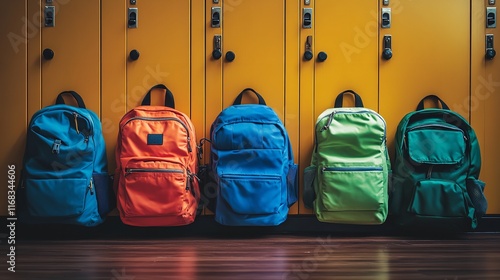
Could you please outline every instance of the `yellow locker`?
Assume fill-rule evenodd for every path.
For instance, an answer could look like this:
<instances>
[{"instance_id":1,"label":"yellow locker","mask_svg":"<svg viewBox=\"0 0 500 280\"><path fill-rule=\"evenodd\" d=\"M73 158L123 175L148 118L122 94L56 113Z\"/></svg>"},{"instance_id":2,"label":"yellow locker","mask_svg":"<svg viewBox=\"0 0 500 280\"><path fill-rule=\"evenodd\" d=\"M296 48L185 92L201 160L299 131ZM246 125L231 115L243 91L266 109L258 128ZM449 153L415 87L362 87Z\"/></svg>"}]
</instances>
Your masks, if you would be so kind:
<instances>
[{"instance_id":1,"label":"yellow locker","mask_svg":"<svg viewBox=\"0 0 500 280\"><path fill-rule=\"evenodd\" d=\"M499 48L500 44L500 37L499 26L494 14L498 8L498 3L493 4L489 4L489 1L472 1L472 13L471 76L471 96L470 101L471 123L478 137L482 155L482 167L480 179L486 182L486 187L485 192L488 202L488 214L500 214L500 192L497 187L500 183L500 177L498 173L497 163L500 156L500 149L497 142L500 135L498 128L498 120L500 117L498 106L500 103L500 67L498 55L493 56ZM460 106L465 106L469 104L463 104Z\"/></svg>"},{"instance_id":2,"label":"yellow locker","mask_svg":"<svg viewBox=\"0 0 500 280\"><path fill-rule=\"evenodd\" d=\"M309 166L314 144L314 128L317 116L327 108L332 108L336 96L344 90L351 89L360 94L366 107L378 111L378 2L374 0L362 2L322 0L314 0L308 5L302 4L301 36L300 89L300 174L302 174L305 167ZM299 213L311 213L311 210L305 208L301 203ZM346 98L344 106L353 106L353 102Z\"/></svg>"},{"instance_id":3,"label":"yellow locker","mask_svg":"<svg viewBox=\"0 0 500 280\"><path fill-rule=\"evenodd\" d=\"M136 1L136 4L128 4L127 13L127 20L123 23L126 28L126 47L128 56L126 66L127 100L127 109L131 109L139 105L148 89L157 83L164 83L174 94L176 109L189 115L190 109L190 1L183 1L149 0L145 1ZM154 104L162 103L163 98L156 98L158 102L153 101Z\"/></svg>"},{"instance_id":4,"label":"yellow locker","mask_svg":"<svg viewBox=\"0 0 500 280\"><path fill-rule=\"evenodd\" d=\"M147 91L153 86L160 83L164 84L174 93L175 109L190 115L191 109L190 33L190 1L157 0L137 1L124 1L103 1L102 5L103 23L102 31L103 35L102 49L103 55L102 69L103 97L103 129L106 139L110 171L114 171L116 165L114 155L119 121L127 111L141 104L143 98ZM164 95L159 92L152 95L152 105L160 105L164 103ZM199 131L203 131L203 127L197 127Z\"/></svg>"},{"instance_id":5,"label":"yellow locker","mask_svg":"<svg viewBox=\"0 0 500 280\"><path fill-rule=\"evenodd\" d=\"M216 3L210 0L205 1L206 8L206 124L206 134L209 135L210 125L222 109L232 105L235 98L243 89L249 87L254 89L263 96L268 106L272 107L285 123L285 62L286 58L285 37L286 12L285 3L290 5L290 13L297 12L298 3L293 4L292 1L279 0L269 1L262 0L242 1L227 1L221 0ZM243 103L256 102L255 97L250 95L244 97ZM288 103L292 114L295 107L295 116L297 112L297 103L292 101ZM289 213L297 213L296 207ZM293 83L287 86L293 88ZM291 144L296 146L297 142ZM208 155L208 150L204 153Z\"/></svg>"},{"instance_id":6,"label":"yellow locker","mask_svg":"<svg viewBox=\"0 0 500 280\"><path fill-rule=\"evenodd\" d=\"M32 38L39 31L36 27L36 21L33 21L33 15L26 15L26 3L23 1L14 1L0 0L1 7L8 7L8 12L0 20L0 35L3 39L0 42L0 52L2 55L2 66L5 72L0 77L0 83L2 86L2 101L3 106L0 112L0 117L2 121L2 129L4 133L0 147L1 161L4 174L11 170L15 170L15 179L12 185L17 186L20 179L20 174L22 167L22 157L24 152L25 142L25 134L27 122L27 108L26 110L27 97L26 56L28 39ZM8 211L7 202L9 189L4 188L4 191L0 192L0 216L8 216ZM7 177L8 188L10 179Z\"/></svg>"},{"instance_id":7,"label":"yellow locker","mask_svg":"<svg viewBox=\"0 0 500 280\"><path fill-rule=\"evenodd\" d=\"M207 61L206 72L207 96L207 122L213 121L219 112L232 104L236 96L246 87L251 87L263 95L267 104L275 110L282 120L284 120L284 112L285 40L285 1L222 1L218 4L213 4L213 1L206 1L207 17L207 39L206 47ZM213 55L216 44L220 44L220 54ZM220 17L217 21L216 17Z\"/></svg>"},{"instance_id":8,"label":"yellow locker","mask_svg":"<svg viewBox=\"0 0 500 280\"><path fill-rule=\"evenodd\" d=\"M379 85L380 103L380 113L386 120L388 127L387 131L390 155L394 156L394 136L398 124L405 114L416 109L418 102L425 96L429 94L437 94L453 109L469 120L469 110L470 34L470 0L422 0L418 1L402 0L399 1L389 1L389 5L384 5L380 0L380 35L379 39L380 55ZM389 48L392 52L392 57L383 57L384 53L388 54Z\"/></svg>"},{"instance_id":9,"label":"yellow locker","mask_svg":"<svg viewBox=\"0 0 500 280\"><path fill-rule=\"evenodd\" d=\"M40 72L36 69L28 74L30 81L40 81L39 89L29 93L30 98L40 95L42 107L54 104L56 95L65 90L75 90L82 96L88 108L100 115L100 0L90 0L88 1L29 1L28 4L40 9L41 18L40 31L40 45L35 49L31 49L33 57L39 57Z\"/></svg>"}]
</instances>

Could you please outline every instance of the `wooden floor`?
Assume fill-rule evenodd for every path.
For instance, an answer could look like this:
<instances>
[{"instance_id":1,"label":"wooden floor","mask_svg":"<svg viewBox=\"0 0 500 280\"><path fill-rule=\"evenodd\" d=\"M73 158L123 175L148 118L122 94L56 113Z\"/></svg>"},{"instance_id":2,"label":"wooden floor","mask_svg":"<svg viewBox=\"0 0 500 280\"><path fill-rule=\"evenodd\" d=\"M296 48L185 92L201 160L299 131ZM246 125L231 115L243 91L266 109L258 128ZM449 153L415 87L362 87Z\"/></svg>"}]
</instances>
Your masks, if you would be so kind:
<instances>
[{"instance_id":1,"label":"wooden floor","mask_svg":"<svg viewBox=\"0 0 500 280\"><path fill-rule=\"evenodd\" d=\"M161 279L200 279L227 280L250 279L254 280L277 279L400 279L404 280L423 279L461 280L466 279L500 279L500 233L469 233L454 238L438 239L411 237L373 237L361 236L355 237L316 235L299 236L287 235L275 235L252 237L181 237L157 239L95 240L16 240L16 273L8 272L6 263L2 262L3 269L0 273L0 279L97 279L120 280Z\"/></svg>"}]
</instances>

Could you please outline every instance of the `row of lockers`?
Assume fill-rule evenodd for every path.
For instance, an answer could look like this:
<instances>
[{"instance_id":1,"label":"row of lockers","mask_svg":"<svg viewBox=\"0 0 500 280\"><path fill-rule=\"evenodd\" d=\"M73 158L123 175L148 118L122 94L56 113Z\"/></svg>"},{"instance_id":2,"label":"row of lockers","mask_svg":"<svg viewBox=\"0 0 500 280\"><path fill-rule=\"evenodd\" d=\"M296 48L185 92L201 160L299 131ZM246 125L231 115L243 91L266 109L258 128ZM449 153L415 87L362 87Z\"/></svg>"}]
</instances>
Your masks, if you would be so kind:
<instances>
[{"instance_id":1,"label":"row of lockers","mask_svg":"<svg viewBox=\"0 0 500 280\"><path fill-rule=\"evenodd\" d=\"M132 0L113 1L93 0L42 0L16 1L0 0L8 10L0 25L1 36L8 39L0 42L3 65L8 71L0 78L5 91L1 119L10 132L2 138L3 165L15 163L20 171L26 125L31 115L40 108L53 104L57 94L64 90L75 90L83 96L89 108L100 114L107 143L110 171L114 170L114 150L119 120L130 109L138 105L148 88L157 83L165 83L174 92L177 109L191 116L199 138L208 135L210 125L220 111L230 105L242 88L251 87L260 92L285 123L301 170L309 164L314 138L314 124L319 113L333 105L334 97L342 90L353 89L362 96L365 106L379 112L388 122L389 150L393 151L392 139L398 122L407 113L414 110L419 100L430 93L437 94L456 111L472 122L480 141L483 157L482 179L487 183L486 192L489 203L489 213L500 214L500 179L495 166L500 150L495 141L498 136L496 121L499 115L500 58L492 57L496 38L500 37L496 23L496 0L382 0L356 1L318 0ZM291 210L291 214L311 213L299 202ZM0 193L0 206L5 204L5 194ZM156 104L161 102L158 94Z\"/></svg>"}]
</instances>

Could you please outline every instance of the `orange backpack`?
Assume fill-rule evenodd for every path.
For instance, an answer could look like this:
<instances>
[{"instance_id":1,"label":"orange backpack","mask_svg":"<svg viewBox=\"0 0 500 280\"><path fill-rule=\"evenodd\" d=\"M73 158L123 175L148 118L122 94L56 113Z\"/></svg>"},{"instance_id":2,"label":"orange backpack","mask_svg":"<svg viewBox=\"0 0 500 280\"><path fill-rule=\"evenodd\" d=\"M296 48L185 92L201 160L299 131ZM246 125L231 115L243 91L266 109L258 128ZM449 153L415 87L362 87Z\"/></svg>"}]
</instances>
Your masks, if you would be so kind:
<instances>
[{"instance_id":1,"label":"orange backpack","mask_svg":"<svg viewBox=\"0 0 500 280\"><path fill-rule=\"evenodd\" d=\"M196 140L194 127L188 116L174 109L174 98L169 89L163 84L158 84L150 89L145 96L141 105L128 112L120 121L118 137L115 154L117 167L115 174L115 191L117 195L117 206L122 222L129 225L138 226L178 226L192 223L196 215L200 196L199 185L196 175L198 168L198 162ZM165 106L150 106L151 100L151 93L152 89L162 89L166 90L165 99Z\"/></svg>"}]
</instances>

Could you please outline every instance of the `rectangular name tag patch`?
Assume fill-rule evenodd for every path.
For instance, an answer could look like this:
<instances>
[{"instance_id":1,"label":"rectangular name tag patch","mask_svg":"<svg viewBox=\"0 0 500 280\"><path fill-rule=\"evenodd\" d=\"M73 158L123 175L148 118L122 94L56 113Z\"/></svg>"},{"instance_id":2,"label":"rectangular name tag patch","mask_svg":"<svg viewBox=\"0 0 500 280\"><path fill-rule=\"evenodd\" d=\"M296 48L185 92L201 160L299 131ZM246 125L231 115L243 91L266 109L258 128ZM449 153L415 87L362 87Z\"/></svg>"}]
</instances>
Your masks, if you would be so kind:
<instances>
[{"instance_id":1,"label":"rectangular name tag patch","mask_svg":"<svg viewBox=\"0 0 500 280\"><path fill-rule=\"evenodd\" d=\"M162 145L163 143L163 134L148 134L147 143L147 145Z\"/></svg>"}]
</instances>

